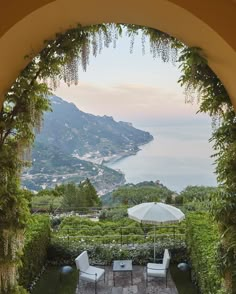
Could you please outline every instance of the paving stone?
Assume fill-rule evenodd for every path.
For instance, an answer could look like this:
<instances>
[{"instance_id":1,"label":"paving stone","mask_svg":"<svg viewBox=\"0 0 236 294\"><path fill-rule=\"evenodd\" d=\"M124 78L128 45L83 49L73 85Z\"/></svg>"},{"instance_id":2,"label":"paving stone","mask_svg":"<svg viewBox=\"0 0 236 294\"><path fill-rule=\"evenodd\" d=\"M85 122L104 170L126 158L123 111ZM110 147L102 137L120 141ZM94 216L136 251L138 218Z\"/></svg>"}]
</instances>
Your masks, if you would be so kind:
<instances>
[{"instance_id":1,"label":"paving stone","mask_svg":"<svg viewBox=\"0 0 236 294\"><path fill-rule=\"evenodd\" d=\"M112 290L112 294L123 294L123 288L121 287L113 287Z\"/></svg>"},{"instance_id":2,"label":"paving stone","mask_svg":"<svg viewBox=\"0 0 236 294\"><path fill-rule=\"evenodd\" d=\"M146 279L145 268L141 266L133 266L133 285L131 285L131 277L130 273L116 273L115 280L115 287L113 281L113 276L112 267L105 267L106 275L105 283L102 281L99 282L97 286L97 294L178 294L178 292L170 274L168 275L168 279L167 283L168 287L166 287L165 279L160 279L156 278L150 279L149 278L147 288L146 285ZM94 294L94 284L82 281L80 281L77 286L76 293L74 294Z\"/></svg>"},{"instance_id":3,"label":"paving stone","mask_svg":"<svg viewBox=\"0 0 236 294\"><path fill-rule=\"evenodd\" d=\"M123 294L137 294L138 293L138 289L137 285L132 285L134 286L131 286L127 288L123 288Z\"/></svg>"}]
</instances>

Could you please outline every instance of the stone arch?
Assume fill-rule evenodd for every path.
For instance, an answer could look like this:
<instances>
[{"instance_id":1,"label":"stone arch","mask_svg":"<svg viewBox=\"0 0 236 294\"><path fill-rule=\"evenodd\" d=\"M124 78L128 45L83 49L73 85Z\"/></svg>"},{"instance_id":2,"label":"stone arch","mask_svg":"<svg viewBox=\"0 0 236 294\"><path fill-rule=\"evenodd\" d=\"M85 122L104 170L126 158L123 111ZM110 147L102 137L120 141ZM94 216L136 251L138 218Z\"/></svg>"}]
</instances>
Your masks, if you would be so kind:
<instances>
[{"instance_id":1,"label":"stone arch","mask_svg":"<svg viewBox=\"0 0 236 294\"><path fill-rule=\"evenodd\" d=\"M45 40L54 38L57 32L62 32L79 24L86 25L111 22L120 23L131 23L156 28L174 36L190 46L196 46L202 48L209 62L210 66L222 81L228 91L233 103L236 109L236 85L235 81L236 69L236 39L233 34L236 26L236 0L207 0L190 1L186 0L148 0L144 1L138 0L121 0L117 1L103 0L98 1L94 0L83 1L79 0L24 0L19 2L0 3L0 62L1 66L0 77L0 106L3 101L3 95L29 61L23 57L30 53L35 56L43 47Z\"/></svg>"}]
</instances>

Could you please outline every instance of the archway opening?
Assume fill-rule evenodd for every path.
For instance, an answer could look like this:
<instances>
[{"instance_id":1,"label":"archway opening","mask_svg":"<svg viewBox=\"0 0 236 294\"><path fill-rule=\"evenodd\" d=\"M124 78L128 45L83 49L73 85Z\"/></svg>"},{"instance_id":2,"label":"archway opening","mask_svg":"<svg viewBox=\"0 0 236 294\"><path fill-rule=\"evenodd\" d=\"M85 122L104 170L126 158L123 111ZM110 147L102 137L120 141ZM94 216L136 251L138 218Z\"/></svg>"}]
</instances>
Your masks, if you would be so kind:
<instances>
[{"instance_id":1,"label":"archway opening","mask_svg":"<svg viewBox=\"0 0 236 294\"><path fill-rule=\"evenodd\" d=\"M36 68L38 65L39 67L40 62L37 58L34 60ZM211 71L207 71L206 74L207 78L208 76ZM70 64L69 66L73 66L75 64L71 63ZM37 117L34 118L36 118L35 122L37 125ZM48 51L47 50L42 53L43 55L46 51L47 54ZM37 80L33 78L33 82L34 82ZM11 104L6 105L10 107L11 107ZM204 61L203 64L201 62L201 66L202 65L204 65ZM72 76L72 80L74 78L73 74ZM36 77L37 78L38 78L37 74ZM71 75L68 76L71 77ZM25 93L26 92L22 93L25 94ZM12 94L11 92L10 95ZM214 108L213 111L214 113ZM198 74L198 71L197 72ZM31 75L31 72L30 73ZM18 88L17 89L18 91Z\"/></svg>"},{"instance_id":2,"label":"archway opening","mask_svg":"<svg viewBox=\"0 0 236 294\"><path fill-rule=\"evenodd\" d=\"M85 25L110 22L139 24L159 29L172 35L183 41L190 46L197 46L203 49L208 59L209 64L223 82L227 89L234 104L234 93L236 93L234 88L235 54L235 42L233 29L235 26L235 19L234 17L236 8L234 1L228 1L216 3L213 0L206 3L195 3L179 0L165 1L163 0L134 3L133 1L127 4L124 0L114 3L104 0L99 3L85 3L82 1L52 1L37 0L37 2L32 3L26 0L24 5L2 3L0 54L1 58L2 72L0 78L2 87L0 92L1 102L4 95L21 71L25 66L27 62L23 57L33 51L35 55L44 47L44 41L55 37L55 33L66 31L68 28L73 27L78 23ZM19 42L20 35L22 42ZM51 17L56 14L57 17Z\"/></svg>"}]
</instances>

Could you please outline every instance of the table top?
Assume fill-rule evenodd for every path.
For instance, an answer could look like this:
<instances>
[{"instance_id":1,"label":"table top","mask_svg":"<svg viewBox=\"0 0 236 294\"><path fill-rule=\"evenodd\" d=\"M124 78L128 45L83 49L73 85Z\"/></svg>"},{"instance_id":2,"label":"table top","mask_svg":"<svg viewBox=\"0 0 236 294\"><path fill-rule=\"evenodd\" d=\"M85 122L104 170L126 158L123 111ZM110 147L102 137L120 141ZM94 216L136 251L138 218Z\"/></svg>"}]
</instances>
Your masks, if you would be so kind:
<instances>
[{"instance_id":1,"label":"table top","mask_svg":"<svg viewBox=\"0 0 236 294\"><path fill-rule=\"evenodd\" d=\"M113 263L113 271L132 271L132 260L114 260Z\"/></svg>"}]
</instances>

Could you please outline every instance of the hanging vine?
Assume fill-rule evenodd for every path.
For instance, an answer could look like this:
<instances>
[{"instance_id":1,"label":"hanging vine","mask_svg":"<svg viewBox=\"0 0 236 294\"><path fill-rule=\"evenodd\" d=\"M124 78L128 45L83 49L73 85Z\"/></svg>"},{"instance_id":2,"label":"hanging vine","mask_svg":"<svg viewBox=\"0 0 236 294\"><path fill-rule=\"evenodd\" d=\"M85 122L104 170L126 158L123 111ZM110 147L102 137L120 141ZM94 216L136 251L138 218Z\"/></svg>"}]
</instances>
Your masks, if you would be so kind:
<instances>
[{"instance_id":1,"label":"hanging vine","mask_svg":"<svg viewBox=\"0 0 236 294\"><path fill-rule=\"evenodd\" d=\"M215 198L213 209L215 217L219 224L222 235L221 255L225 258L225 268L224 272L227 290L231 291L235 285L234 281L236 237L236 222L234 214L236 207L236 122L234 110L228 94L221 82L207 64L207 59L199 48L189 48L171 36L155 29L134 25L110 24L106 25L102 24L86 27L78 26L63 33L57 34L55 40L45 41L45 47L37 57L27 56L32 60L16 80L6 95L4 104L0 112L0 245L0 293L24 293L17 285L17 266L19 262L18 253L23 249L25 223L29 214L27 197L20 187L20 174L23 167L29 164L30 154L30 148L34 140L35 133L40 131L43 113L50 110L48 96L53 88L57 87L61 79L69 86L73 84L78 84L80 66L85 72L91 55L96 56L100 53L103 47L107 47L112 44L115 48L119 37L124 31L131 39L130 52L133 53L135 37L141 35L142 54L146 52L145 44L149 41L151 55L155 58L160 58L164 62L180 63L182 74L179 81L186 91L186 101L191 102L193 98L193 92L198 92L199 111L208 113L219 125L214 128L211 140L214 142L216 165L216 171L221 188Z\"/></svg>"},{"instance_id":2,"label":"hanging vine","mask_svg":"<svg viewBox=\"0 0 236 294\"><path fill-rule=\"evenodd\" d=\"M219 253L223 267L221 267L222 273L224 277L225 284L224 286L226 293L235 293L236 285L236 196L236 118L234 109L229 96L225 88L217 76L209 67L206 59L199 48L186 48L181 51L180 61L183 74L180 79L181 85L186 87L186 91L190 94L189 97L192 97L193 91L197 91L199 99L199 112L203 112L208 113L213 119L214 123L217 119L218 125L214 124L212 136L210 140L213 144L214 154L212 155L215 159L217 179L219 184L219 190L213 195L212 212L219 225L219 229L222 235L221 244L219 244Z\"/></svg>"}]
</instances>

